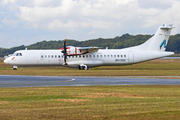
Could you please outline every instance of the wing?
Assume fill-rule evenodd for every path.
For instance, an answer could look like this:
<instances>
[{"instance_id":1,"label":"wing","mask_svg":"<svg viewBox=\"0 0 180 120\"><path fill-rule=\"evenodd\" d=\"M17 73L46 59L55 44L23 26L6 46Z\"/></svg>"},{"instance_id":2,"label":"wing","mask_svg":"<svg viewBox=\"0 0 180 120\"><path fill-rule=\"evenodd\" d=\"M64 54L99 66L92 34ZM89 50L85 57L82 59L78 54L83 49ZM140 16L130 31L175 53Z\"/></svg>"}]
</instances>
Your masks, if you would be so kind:
<instances>
[{"instance_id":1,"label":"wing","mask_svg":"<svg viewBox=\"0 0 180 120\"><path fill-rule=\"evenodd\" d=\"M89 53L93 53L97 52L100 48L101 47L77 47L70 46L66 47L66 52L67 56L72 56L81 55ZM64 53L64 48L59 49L63 51L60 52Z\"/></svg>"},{"instance_id":2,"label":"wing","mask_svg":"<svg viewBox=\"0 0 180 120\"><path fill-rule=\"evenodd\" d=\"M79 50L80 50L82 54L93 53L97 52L100 48L101 47L80 47Z\"/></svg>"}]
</instances>

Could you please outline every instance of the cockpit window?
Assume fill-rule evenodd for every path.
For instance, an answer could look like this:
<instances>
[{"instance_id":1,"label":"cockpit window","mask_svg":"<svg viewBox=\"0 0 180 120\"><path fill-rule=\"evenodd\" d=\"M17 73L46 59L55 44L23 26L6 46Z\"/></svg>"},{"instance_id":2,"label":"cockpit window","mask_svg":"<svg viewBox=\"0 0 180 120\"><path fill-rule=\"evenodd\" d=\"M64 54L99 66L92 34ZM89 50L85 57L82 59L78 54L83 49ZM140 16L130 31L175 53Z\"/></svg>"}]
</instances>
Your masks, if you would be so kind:
<instances>
[{"instance_id":1,"label":"cockpit window","mask_svg":"<svg viewBox=\"0 0 180 120\"><path fill-rule=\"evenodd\" d=\"M22 56L22 53L15 53L10 56Z\"/></svg>"},{"instance_id":2,"label":"cockpit window","mask_svg":"<svg viewBox=\"0 0 180 120\"><path fill-rule=\"evenodd\" d=\"M17 53L16 56L22 56L22 54L21 53Z\"/></svg>"}]
</instances>

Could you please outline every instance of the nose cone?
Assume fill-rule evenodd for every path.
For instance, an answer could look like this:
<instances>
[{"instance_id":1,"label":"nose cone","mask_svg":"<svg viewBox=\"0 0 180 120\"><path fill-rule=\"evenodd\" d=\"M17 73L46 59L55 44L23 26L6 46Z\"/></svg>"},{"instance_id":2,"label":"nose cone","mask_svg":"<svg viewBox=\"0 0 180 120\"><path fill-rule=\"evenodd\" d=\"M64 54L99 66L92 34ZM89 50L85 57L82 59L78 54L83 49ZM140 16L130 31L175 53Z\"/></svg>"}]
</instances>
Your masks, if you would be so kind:
<instances>
[{"instance_id":1,"label":"nose cone","mask_svg":"<svg viewBox=\"0 0 180 120\"><path fill-rule=\"evenodd\" d=\"M9 64L7 57L4 61L5 64Z\"/></svg>"}]
</instances>

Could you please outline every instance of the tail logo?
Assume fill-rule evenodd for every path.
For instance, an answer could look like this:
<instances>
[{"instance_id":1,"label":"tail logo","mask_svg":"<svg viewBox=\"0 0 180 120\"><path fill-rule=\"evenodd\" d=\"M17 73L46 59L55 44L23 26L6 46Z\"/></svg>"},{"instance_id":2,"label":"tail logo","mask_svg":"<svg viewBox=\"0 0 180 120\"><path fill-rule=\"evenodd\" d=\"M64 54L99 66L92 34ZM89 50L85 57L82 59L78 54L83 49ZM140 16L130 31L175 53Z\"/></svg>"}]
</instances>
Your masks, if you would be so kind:
<instances>
[{"instance_id":1,"label":"tail logo","mask_svg":"<svg viewBox=\"0 0 180 120\"><path fill-rule=\"evenodd\" d=\"M164 44L164 48L168 47L167 46L166 44L166 40L164 39L160 45L159 48L160 46L160 50Z\"/></svg>"}]
</instances>

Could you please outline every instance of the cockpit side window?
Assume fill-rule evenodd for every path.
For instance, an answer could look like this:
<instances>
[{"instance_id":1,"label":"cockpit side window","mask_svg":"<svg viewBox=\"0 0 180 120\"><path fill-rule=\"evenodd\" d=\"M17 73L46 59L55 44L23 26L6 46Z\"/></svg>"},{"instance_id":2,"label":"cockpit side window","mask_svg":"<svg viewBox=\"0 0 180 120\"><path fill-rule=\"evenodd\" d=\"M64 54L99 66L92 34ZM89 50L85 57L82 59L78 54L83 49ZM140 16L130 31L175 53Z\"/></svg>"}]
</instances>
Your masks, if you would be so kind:
<instances>
[{"instance_id":1,"label":"cockpit side window","mask_svg":"<svg viewBox=\"0 0 180 120\"><path fill-rule=\"evenodd\" d=\"M17 53L16 56L22 56L22 54L21 53Z\"/></svg>"},{"instance_id":2,"label":"cockpit side window","mask_svg":"<svg viewBox=\"0 0 180 120\"><path fill-rule=\"evenodd\" d=\"M22 53L15 53L13 54L11 55L13 56L22 56Z\"/></svg>"}]
</instances>

